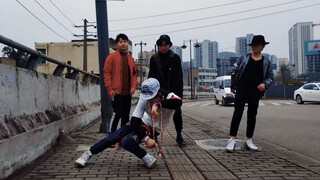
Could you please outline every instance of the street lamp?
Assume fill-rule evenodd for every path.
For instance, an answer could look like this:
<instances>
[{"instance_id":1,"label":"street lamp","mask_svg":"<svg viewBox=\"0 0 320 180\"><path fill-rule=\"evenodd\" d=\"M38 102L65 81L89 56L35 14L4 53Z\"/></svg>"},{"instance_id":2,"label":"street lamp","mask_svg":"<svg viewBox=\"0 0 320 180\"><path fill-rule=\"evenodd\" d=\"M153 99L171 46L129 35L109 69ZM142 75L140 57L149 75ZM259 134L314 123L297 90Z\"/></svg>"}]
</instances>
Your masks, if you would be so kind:
<instances>
[{"instance_id":1,"label":"street lamp","mask_svg":"<svg viewBox=\"0 0 320 180\"><path fill-rule=\"evenodd\" d=\"M197 48L201 47L200 46L198 42L196 41L198 40L191 39L189 40L184 40L183 42L183 46L182 44L181 48L186 49L187 47L186 42L189 42L190 44L189 48L190 46L190 77L189 75L190 79L189 78L190 82L191 92L191 97L189 98L193 99L193 91L192 87L193 89L192 78L193 80L192 73L192 51L191 47L192 47L191 43L193 42L197 42L196 43L194 47Z\"/></svg>"}]
</instances>

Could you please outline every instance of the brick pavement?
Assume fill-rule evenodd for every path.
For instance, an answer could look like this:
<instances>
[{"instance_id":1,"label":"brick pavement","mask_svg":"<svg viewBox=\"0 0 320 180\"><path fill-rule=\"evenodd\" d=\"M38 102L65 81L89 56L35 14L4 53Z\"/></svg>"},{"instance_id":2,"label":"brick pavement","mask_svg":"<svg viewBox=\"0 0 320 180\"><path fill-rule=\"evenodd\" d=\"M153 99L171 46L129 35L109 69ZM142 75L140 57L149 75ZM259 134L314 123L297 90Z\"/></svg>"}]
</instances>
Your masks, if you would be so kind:
<instances>
[{"instance_id":1,"label":"brick pavement","mask_svg":"<svg viewBox=\"0 0 320 180\"><path fill-rule=\"evenodd\" d=\"M238 179L252 180L291 179L299 180L308 179L315 179L320 180L320 175L306 168L271 153L265 150L253 152L242 149L231 154L221 150L204 150L195 144L196 140L228 138L227 134L216 128L209 122L203 122L185 116L184 119L185 124L184 137L188 145L187 147L182 149L177 146L175 142L175 132L173 122L165 134L165 143L164 147L165 153L165 158L158 157L153 149L147 151L158 158L157 165L153 170L146 169L143 162L130 153L122 149L115 148L107 150L91 158L85 168L78 168L74 167L74 162L84 151L76 151L81 146L88 147L105 135L98 134L99 122L80 133L75 133L71 136L77 141L74 143L69 143L57 148L55 153L46 158L36 166L24 173L21 179L37 179L86 180L114 179L121 180L156 180L175 179L179 180L196 179L196 180L209 179L231 180Z\"/></svg>"}]
</instances>

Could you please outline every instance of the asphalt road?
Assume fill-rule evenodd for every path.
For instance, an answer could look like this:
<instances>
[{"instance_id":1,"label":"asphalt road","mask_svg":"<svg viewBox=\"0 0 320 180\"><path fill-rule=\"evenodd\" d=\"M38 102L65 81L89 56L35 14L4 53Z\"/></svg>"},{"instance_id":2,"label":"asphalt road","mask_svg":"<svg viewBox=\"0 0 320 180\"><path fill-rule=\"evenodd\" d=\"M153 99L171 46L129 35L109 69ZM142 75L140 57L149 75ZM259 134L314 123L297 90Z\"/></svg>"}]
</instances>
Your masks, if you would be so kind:
<instances>
[{"instance_id":1,"label":"asphalt road","mask_svg":"<svg viewBox=\"0 0 320 180\"><path fill-rule=\"evenodd\" d=\"M259 107L254 138L268 142L305 156L320 162L320 140L319 136L320 130L320 103L306 103L302 105L298 105L295 101L285 100L286 101L274 100L262 100ZM193 116L206 119L222 126L226 129L229 129L234 109L234 105L227 106L215 105L212 99L206 101L199 101L184 103L182 108L184 114L192 114ZM247 107L244 112L239 131L239 139L245 139L246 121L246 116Z\"/></svg>"}]
</instances>

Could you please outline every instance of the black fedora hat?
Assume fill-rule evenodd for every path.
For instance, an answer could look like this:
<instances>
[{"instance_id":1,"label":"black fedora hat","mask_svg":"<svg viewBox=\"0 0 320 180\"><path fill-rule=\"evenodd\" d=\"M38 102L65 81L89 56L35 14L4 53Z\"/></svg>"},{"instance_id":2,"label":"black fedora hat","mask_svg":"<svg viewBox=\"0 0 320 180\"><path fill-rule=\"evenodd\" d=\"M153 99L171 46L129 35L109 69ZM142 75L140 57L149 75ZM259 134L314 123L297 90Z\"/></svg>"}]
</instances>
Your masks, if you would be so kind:
<instances>
[{"instance_id":1,"label":"black fedora hat","mask_svg":"<svg viewBox=\"0 0 320 180\"><path fill-rule=\"evenodd\" d=\"M171 46L172 46L172 43L169 36L165 34L163 36L162 34L156 42L157 46L161 46L163 43L164 41L165 43L166 44L167 44Z\"/></svg>"},{"instance_id":2,"label":"black fedora hat","mask_svg":"<svg viewBox=\"0 0 320 180\"><path fill-rule=\"evenodd\" d=\"M264 36L262 35L255 35L253 38L251 43L247 45L249 46L260 45L261 44L262 45L266 45L270 43L268 42L266 42Z\"/></svg>"}]
</instances>

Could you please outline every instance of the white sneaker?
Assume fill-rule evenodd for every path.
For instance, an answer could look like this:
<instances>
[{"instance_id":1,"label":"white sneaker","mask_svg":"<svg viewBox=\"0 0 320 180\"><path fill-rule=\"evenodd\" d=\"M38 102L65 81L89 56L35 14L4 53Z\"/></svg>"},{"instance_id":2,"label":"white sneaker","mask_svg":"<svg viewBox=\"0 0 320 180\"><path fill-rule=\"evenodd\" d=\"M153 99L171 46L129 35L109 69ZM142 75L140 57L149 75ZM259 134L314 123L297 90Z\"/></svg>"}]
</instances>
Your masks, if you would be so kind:
<instances>
[{"instance_id":1,"label":"white sneaker","mask_svg":"<svg viewBox=\"0 0 320 180\"><path fill-rule=\"evenodd\" d=\"M157 159L152 156L148 154L146 154L142 159L146 166L151 169L155 167Z\"/></svg>"},{"instance_id":2,"label":"white sneaker","mask_svg":"<svg viewBox=\"0 0 320 180\"><path fill-rule=\"evenodd\" d=\"M226 147L226 151L229 152L233 152L236 146L236 141L230 138L227 146Z\"/></svg>"},{"instance_id":3,"label":"white sneaker","mask_svg":"<svg viewBox=\"0 0 320 180\"><path fill-rule=\"evenodd\" d=\"M255 151L259 149L253 144L252 139L249 140L246 140L245 142L245 146L250 150L251 150Z\"/></svg>"},{"instance_id":4,"label":"white sneaker","mask_svg":"<svg viewBox=\"0 0 320 180\"><path fill-rule=\"evenodd\" d=\"M88 150L84 152L82 156L75 161L76 166L81 167L85 167L85 166L87 162L90 158L92 155L91 151L89 150Z\"/></svg>"}]
</instances>

